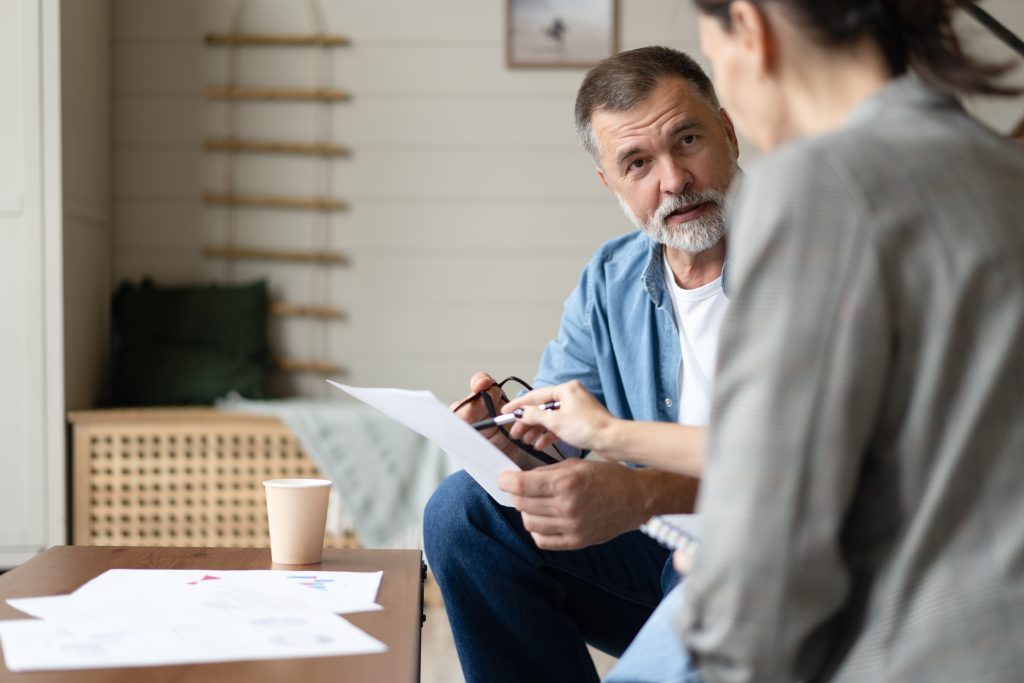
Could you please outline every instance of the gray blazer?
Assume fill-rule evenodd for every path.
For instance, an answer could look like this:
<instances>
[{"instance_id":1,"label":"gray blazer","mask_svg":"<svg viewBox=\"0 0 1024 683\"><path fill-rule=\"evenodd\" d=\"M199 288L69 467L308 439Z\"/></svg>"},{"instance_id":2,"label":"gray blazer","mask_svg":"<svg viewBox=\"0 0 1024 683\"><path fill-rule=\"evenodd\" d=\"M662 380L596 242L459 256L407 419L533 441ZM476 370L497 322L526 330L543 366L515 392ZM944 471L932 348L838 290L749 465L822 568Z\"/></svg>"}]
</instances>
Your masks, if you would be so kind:
<instances>
[{"instance_id":1,"label":"gray blazer","mask_svg":"<svg viewBox=\"0 0 1024 683\"><path fill-rule=\"evenodd\" d=\"M954 100L904 76L858 107L844 128L826 136L792 143L763 159L746 177L732 206L730 253L731 307L722 332L706 475L698 506L707 516L704 541L688 583L689 602L682 617L683 638L709 681L1019 681L1024 680L1024 148L998 137L967 116Z\"/></svg>"}]
</instances>

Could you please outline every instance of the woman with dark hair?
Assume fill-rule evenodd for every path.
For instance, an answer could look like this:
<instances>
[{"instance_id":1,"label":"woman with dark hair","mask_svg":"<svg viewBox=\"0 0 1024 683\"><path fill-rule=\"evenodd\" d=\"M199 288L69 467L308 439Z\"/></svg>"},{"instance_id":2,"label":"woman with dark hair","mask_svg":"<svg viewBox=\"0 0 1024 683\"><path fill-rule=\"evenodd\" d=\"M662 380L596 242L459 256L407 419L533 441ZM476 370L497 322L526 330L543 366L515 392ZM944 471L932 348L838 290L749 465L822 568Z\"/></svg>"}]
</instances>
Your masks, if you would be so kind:
<instances>
[{"instance_id":1,"label":"woman with dark hair","mask_svg":"<svg viewBox=\"0 0 1024 683\"><path fill-rule=\"evenodd\" d=\"M1024 413L1024 149L985 128L966 114L955 98L956 93L1009 93L998 81L1005 68L977 64L965 55L951 27L952 0L697 0L702 48L711 62L719 95L741 132L765 152L733 195L730 213L730 312L723 328L706 463L700 497L705 543L693 559L677 624L698 674L675 666L626 680L791 681L1018 681L1024 676ZM556 412L527 411L523 423L568 432L584 414L569 403ZM665 447L665 433L650 443L635 429L626 451Z\"/></svg>"},{"instance_id":2,"label":"woman with dark hair","mask_svg":"<svg viewBox=\"0 0 1024 683\"><path fill-rule=\"evenodd\" d=\"M690 575L682 635L707 677L712 680L1019 681L1024 670L1024 401L1024 150L983 127L963 111L954 93L1011 93L996 80L1006 68L980 65L965 56L950 23L956 3L946 0L698 0L702 48L711 62L719 93L741 131L769 154L746 177L731 212L733 309L723 331L701 508L708 512L705 545Z\"/></svg>"}]
</instances>

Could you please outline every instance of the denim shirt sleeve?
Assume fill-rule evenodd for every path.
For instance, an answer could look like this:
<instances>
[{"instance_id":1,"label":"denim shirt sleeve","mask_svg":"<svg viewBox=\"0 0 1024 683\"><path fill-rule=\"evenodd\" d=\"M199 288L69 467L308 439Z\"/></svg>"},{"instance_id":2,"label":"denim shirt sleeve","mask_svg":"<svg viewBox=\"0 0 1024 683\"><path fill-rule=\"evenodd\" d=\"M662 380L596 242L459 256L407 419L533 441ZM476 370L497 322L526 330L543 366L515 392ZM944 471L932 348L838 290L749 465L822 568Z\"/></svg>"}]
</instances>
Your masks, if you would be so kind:
<instances>
[{"instance_id":1,"label":"denim shirt sleeve","mask_svg":"<svg viewBox=\"0 0 1024 683\"><path fill-rule=\"evenodd\" d=\"M550 386L577 379L604 404L604 400L597 359L593 343L593 331L589 320L593 301L590 272L592 264L583 271L579 283L565 302L559 330L556 338L546 345L534 382L535 386Z\"/></svg>"},{"instance_id":2,"label":"denim shirt sleeve","mask_svg":"<svg viewBox=\"0 0 1024 683\"><path fill-rule=\"evenodd\" d=\"M670 298L666 291L661 268L660 247L639 231L610 240L600 247L584 270L578 285L566 301L558 335L545 349L535 381L540 387L577 379L598 398L612 414L623 419L676 421L677 415L677 382L680 359L680 349Z\"/></svg>"}]
</instances>

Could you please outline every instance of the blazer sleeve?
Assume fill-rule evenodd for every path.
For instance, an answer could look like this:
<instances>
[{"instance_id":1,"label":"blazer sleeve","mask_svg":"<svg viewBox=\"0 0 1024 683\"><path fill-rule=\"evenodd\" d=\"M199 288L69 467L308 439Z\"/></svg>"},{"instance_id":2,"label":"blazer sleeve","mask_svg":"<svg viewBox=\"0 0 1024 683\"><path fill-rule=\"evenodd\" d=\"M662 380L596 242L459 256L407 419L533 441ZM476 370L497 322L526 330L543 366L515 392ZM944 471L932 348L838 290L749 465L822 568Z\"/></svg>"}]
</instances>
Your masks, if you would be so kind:
<instances>
[{"instance_id":1,"label":"blazer sleeve","mask_svg":"<svg viewBox=\"0 0 1024 683\"><path fill-rule=\"evenodd\" d=\"M867 205L827 157L806 148L775 153L745 179L732 211L730 251L731 308L722 330L710 433L708 466L699 497L699 511L705 513L704 541L688 581L688 602L681 621L684 640L708 681L799 681L820 672L832 633L830 626L849 597L851 578L839 543L876 417L891 349L890 323L880 261L871 243Z\"/></svg>"}]
</instances>

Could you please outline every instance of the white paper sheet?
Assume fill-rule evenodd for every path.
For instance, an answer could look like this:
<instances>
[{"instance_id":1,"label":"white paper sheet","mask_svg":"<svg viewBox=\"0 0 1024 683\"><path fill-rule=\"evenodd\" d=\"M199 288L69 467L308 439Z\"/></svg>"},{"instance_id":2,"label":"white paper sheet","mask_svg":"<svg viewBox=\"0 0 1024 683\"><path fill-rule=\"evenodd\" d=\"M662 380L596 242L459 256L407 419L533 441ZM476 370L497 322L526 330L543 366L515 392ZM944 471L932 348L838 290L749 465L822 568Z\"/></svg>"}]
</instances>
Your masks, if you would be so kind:
<instances>
[{"instance_id":1,"label":"white paper sheet","mask_svg":"<svg viewBox=\"0 0 1024 683\"><path fill-rule=\"evenodd\" d=\"M478 432L457 416L429 391L418 391L384 388L362 388L349 386L328 380L330 384L377 409L439 445L483 487L500 505L513 506L508 494L498 488L497 481L498 475L504 471L520 471L519 467Z\"/></svg>"},{"instance_id":2,"label":"white paper sheet","mask_svg":"<svg viewBox=\"0 0 1024 683\"><path fill-rule=\"evenodd\" d=\"M382 609L375 601L384 572L339 572L295 570L179 570L109 569L71 594L7 600L12 607L43 619L0 621L0 639L8 669L18 671L135 666L370 653L387 650L381 643L333 613Z\"/></svg>"},{"instance_id":3,"label":"white paper sheet","mask_svg":"<svg viewBox=\"0 0 1024 683\"><path fill-rule=\"evenodd\" d=\"M332 656L386 652L386 646L340 617L324 613L300 613L225 618L184 623L152 623L141 629L137 624L127 625L121 621L59 622L32 620L0 621L0 638L7 667L13 672L160 665L265 659Z\"/></svg>"},{"instance_id":4,"label":"white paper sheet","mask_svg":"<svg viewBox=\"0 0 1024 683\"><path fill-rule=\"evenodd\" d=\"M114 595L128 591L151 593L163 588L216 587L227 585L240 585L258 593L262 599L272 599L286 606L300 600L303 604L337 613L379 610L380 606L375 603L383 572L355 572L304 570L148 570L112 569L91 580L74 592L78 596L98 595L102 600L108 600Z\"/></svg>"},{"instance_id":5,"label":"white paper sheet","mask_svg":"<svg viewBox=\"0 0 1024 683\"><path fill-rule=\"evenodd\" d=\"M271 570L149 570L111 569L92 580L70 595L9 599L7 604L30 615L49 620L102 620L114 618L127 622L146 618L146 612L158 611L165 621L191 621L197 617L214 618L239 614L261 614L268 611L313 611L333 613L349 613L382 609L375 602L383 572L350 572Z\"/></svg>"}]
</instances>

